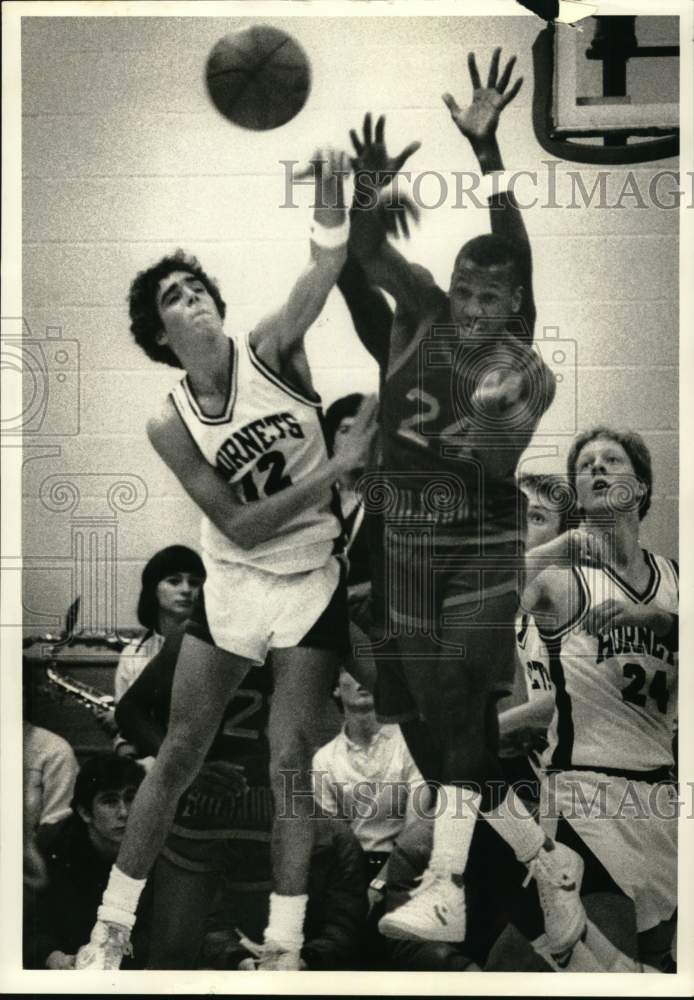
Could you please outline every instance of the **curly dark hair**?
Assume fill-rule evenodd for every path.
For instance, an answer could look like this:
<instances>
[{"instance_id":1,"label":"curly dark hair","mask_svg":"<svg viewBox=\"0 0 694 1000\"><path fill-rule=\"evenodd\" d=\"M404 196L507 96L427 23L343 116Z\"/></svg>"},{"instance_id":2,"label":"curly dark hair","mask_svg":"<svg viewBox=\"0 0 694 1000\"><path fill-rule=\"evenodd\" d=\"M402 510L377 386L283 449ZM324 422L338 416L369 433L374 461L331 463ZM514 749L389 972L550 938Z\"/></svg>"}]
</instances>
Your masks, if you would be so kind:
<instances>
[{"instance_id":1,"label":"curly dark hair","mask_svg":"<svg viewBox=\"0 0 694 1000\"><path fill-rule=\"evenodd\" d=\"M215 282L205 272L196 258L179 249L171 255L166 256L153 266L137 274L130 287L128 298L130 319L130 329L136 342L152 360L165 363L173 367L182 368L180 361L170 347L158 344L156 338L163 329L157 303L157 293L161 280L176 271L188 272L202 282L214 301L221 318L225 319L226 305Z\"/></svg>"},{"instance_id":2,"label":"curly dark hair","mask_svg":"<svg viewBox=\"0 0 694 1000\"><path fill-rule=\"evenodd\" d=\"M579 453L585 445L599 438L606 438L619 444L628 455L637 477L645 485L646 490L639 506L639 520L643 520L648 512L651 502L653 479L651 456L645 441L637 432L631 431L620 432L603 425L598 425L579 434L573 442L567 458L567 473L574 492L576 488L576 464Z\"/></svg>"}]
</instances>

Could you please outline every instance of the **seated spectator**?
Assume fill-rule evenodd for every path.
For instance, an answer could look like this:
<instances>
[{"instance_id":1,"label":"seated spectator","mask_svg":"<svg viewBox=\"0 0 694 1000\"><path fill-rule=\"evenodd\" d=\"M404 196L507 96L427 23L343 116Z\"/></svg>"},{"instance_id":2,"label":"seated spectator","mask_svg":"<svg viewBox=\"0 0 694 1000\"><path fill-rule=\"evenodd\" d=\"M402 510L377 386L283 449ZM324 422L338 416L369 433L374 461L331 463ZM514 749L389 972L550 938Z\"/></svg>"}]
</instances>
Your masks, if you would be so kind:
<instances>
[{"instance_id":1,"label":"seated spectator","mask_svg":"<svg viewBox=\"0 0 694 1000\"><path fill-rule=\"evenodd\" d=\"M57 822L40 827L36 836L36 844L45 864L45 884L27 898L24 916L24 965L29 969L74 969L75 953L91 930L94 910L99 903L125 830L131 802L145 773L137 763L109 752L87 759L77 774L70 814ZM133 937L134 956L122 967L142 968L146 959L148 894L143 894Z\"/></svg>"},{"instance_id":2,"label":"seated spectator","mask_svg":"<svg viewBox=\"0 0 694 1000\"><path fill-rule=\"evenodd\" d=\"M137 617L145 632L143 636L132 640L121 653L114 677L114 696L117 703L140 674L146 665L161 649L166 637L180 635L200 594L206 575L201 558L195 551L180 545L173 545L159 551L148 561L142 573L142 585L137 607ZM136 756L135 748L119 733L114 739L114 750L121 755ZM149 761L145 757L144 766Z\"/></svg>"},{"instance_id":3,"label":"seated spectator","mask_svg":"<svg viewBox=\"0 0 694 1000\"><path fill-rule=\"evenodd\" d=\"M23 760L24 800L31 802L32 826L57 822L70 814L70 807L78 766L73 749L63 737L32 723L32 686L31 665L25 661L23 665Z\"/></svg>"},{"instance_id":4,"label":"seated spectator","mask_svg":"<svg viewBox=\"0 0 694 1000\"><path fill-rule=\"evenodd\" d=\"M315 797L325 813L349 820L356 835L369 860L372 877L377 876L389 856L394 844L404 825L416 816L415 809L426 809L429 799L428 790L410 755L398 725L380 724L376 717L373 695L345 670L341 668L335 695L339 700L345 719L341 732L331 741L317 751L313 759Z\"/></svg>"}]
</instances>

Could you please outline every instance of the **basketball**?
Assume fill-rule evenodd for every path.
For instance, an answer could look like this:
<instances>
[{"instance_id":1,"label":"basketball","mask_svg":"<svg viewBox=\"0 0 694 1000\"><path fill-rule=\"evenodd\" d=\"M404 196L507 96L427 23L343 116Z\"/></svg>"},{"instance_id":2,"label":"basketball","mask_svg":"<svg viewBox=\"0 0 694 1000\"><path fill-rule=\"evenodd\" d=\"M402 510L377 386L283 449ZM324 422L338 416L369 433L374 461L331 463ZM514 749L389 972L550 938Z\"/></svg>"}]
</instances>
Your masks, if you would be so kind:
<instances>
[{"instance_id":1,"label":"basketball","mask_svg":"<svg viewBox=\"0 0 694 1000\"><path fill-rule=\"evenodd\" d=\"M279 127L293 119L303 107L309 94L311 78L309 62L303 50L294 38L280 29L262 25L247 28L227 35L220 39L211 51L206 65L206 84L211 99L218 111L233 123L247 129L262 131Z\"/></svg>"}]
</instances>

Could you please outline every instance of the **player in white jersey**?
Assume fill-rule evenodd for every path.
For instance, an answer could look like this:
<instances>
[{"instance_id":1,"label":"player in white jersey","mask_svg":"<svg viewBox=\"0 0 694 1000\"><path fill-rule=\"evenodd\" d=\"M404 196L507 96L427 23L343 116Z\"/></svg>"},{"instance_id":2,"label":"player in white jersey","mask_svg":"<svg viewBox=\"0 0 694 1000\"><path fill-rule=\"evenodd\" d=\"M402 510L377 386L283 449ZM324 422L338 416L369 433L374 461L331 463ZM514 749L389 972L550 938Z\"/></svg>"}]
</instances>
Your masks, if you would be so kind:
<instances>
[{"instance_id":1,"label":"player in white jersey","mask_svg":"<svg viewBox=\"0 0 694 1000\"><path fill-rule=\"evenodd\" d=\"M543 761L546 773L541 812L558 817L556 836L583 854L586 865L583 893L602 893L619 938L615 943L628 955L637 951L643 963L670 971L669 947L676 920L677 812L672 774L672 729L676 715L678 636L678 574L676 562L647 551L639 545L640 522L649 509L652 487L651 457L640 435L599 427L578 436L568 458L568 475L574 485L581 527L533 550L535 566L554 560L556 564L541 571L525 590L523 608L534 615L548 654L550 674L555 690L555 707Z\"/></svg>"},{"instance_id":2,"label":"player in white jersey","mask_svg":"<svg viewBox=\"0 0 694 1000\"><path fill-rule=\"evenodd\" d=\"M515 697L522 702L500 712L498 721L503 755L515 757L514 773L535 800L538 796L538 786L543 775L541 745L547 746L546 735L555 708L555 689L550 672L549 651L532 614L522 609L516 620L517 670ZM620 925L619 913L606 907L604 889L617 889L606 874L600 879L596 879L598 860L593 857L580 892L588 917L582 952L573 955L565 971L589 971L591 960L600 971L627 972L642 971L641 964L623 953L614 941L623 946L628 936ZM526 560L532 564L536 550L565 535L570 517L574 512L573 492L566 478L555 475L529 474L520 477L519 485L527 500L526 521ZM529 765L525 774L522 761L526 754ZM554 559L550 545L545 561Z\"/></svg>"},{"instance_id":3,"label":"player in white jersey","mask_svg":"<svg viewBox=\"0 0 694 1000\"><path fill-rule=\"evenodd\" d=\"M306 332L319 315L345 261L349 226L344 204L343 180L349 164L345 156L332 153L318 157L311 258L283 307L258 323L247 338L230 338L223 329L225 306L217 288L195 261L179 253L137 276L130 291L131 332L150 357L186 370L185 377L147 428L153 446L204 514L202 545L207 577L206 603L210 629L189 622L176 666L167 736L132 807L127 830L88 944L77 955L76 968L118 968L128 941L140 892L171 827L178 800L198 772L217 731L224 710L252 665L263 663L271 649L275 690L269 724L271 781L277 810L273 833L273 892L261 968L299 969L312 834L311 760L321 709L329 697L340 647L348 641L346 595L333 549L342 527L330 509L331 489L340 476L364 465L374 426L375 401L367 400L346 437L339 455L328 459L303 342Z\"/></svg>"}]
</instances>

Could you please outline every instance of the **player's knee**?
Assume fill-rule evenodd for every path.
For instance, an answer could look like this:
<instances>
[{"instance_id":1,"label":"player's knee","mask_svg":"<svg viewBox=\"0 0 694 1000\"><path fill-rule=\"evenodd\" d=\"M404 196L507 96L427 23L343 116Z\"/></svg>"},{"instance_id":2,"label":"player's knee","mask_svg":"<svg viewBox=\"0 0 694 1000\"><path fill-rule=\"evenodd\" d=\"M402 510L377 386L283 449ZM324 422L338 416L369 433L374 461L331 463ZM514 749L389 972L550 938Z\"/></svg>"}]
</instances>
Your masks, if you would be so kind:
<instances>
[{"instance_id":1,"label":"player's knee","mask_svg":"<svg viewBox=\"0 0 694 1000\"><path fill-rule=\"evenodd\" d=\"M169 733L162 744L157 759L162 780L171 789L180 790L181 794L188 786L202 766L210 742L201 734L192 734L190 730L181 728Z\"/></svg>"}]
</instances>

